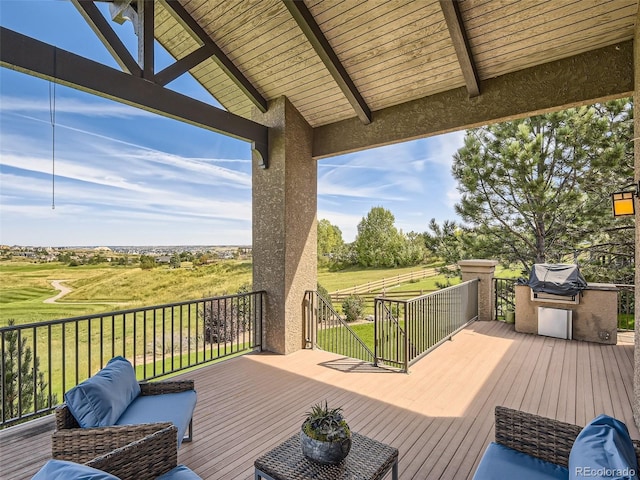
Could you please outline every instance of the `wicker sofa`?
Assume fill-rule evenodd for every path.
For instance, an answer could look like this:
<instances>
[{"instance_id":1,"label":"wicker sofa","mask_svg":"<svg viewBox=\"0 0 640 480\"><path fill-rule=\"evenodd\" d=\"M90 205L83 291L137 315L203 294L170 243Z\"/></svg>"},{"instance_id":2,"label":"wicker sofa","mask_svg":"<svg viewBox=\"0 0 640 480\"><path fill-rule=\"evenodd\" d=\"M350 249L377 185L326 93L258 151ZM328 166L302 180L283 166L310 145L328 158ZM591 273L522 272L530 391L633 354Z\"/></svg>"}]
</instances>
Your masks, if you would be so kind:
<instances>
[{"instance_id":1,"label":"wicker sofa","mask_svg":"<svg viewBox=\"0 0 640 480\"><path fill-rule=\"evenodd\" d=\"M65 402L55 410L56 429L52 435L52 458L82 463L159 431L159 426L175 425L176 437L173 442L177 449L183 441L192 441L192 417L196 402L196 395L193 381L137 382L131 364L121 357L116 357L94 376L65 393Z\"/></svg>"},{"instance_id":2,"label":"wicker sofa","mask_svg":"<svg viewBox=\"0 0 640 480\"><path fill-rule=\"evenodd\" d=\"M482 480L501 477L494 477L493 471L504 475L504 464L500 465L491 458L489 453L493 447L501 448L506 447L516 452L515 455L525 462L534 459L529 465L534 465L533 470L524 474L520 471L517 478L538 478L535 469L541 464L536 460L541 460L558 467L555 472L556 476L547 476L542 478L567 478L571 451L577 438L585 428L579 426L532 414L500 406L496 406L495 411L495 443L490 445L487 449L474 476L474 480ZM640 461L640 441L632 440L632 450L635 455L636 461Z\"/></svg>"},{"instance_id":3,"label":"wicker sofa","mask_svg":"<svg viewBox=\"0 0 640 480\"><path fill-rule=\"evenodd\" d=\"M138 431L140 433L145 430L153 432L127 444L125 437L117 434L112 427L104 427L103 438L108 440L105 444L117 445L114 449L93 458L88 452L75 457L74 464L67 461L53 460L46 463L33 479L35 480L57 478L63 478L67 480L82 479L111 480L115 479L126 480L170 480L174 479L185 480L197 480L202 478L185 466L177 464L177 444L175 440L177 433L177 429L173 424L166 423L142 426Z\"/></svg>"}]
</instances>

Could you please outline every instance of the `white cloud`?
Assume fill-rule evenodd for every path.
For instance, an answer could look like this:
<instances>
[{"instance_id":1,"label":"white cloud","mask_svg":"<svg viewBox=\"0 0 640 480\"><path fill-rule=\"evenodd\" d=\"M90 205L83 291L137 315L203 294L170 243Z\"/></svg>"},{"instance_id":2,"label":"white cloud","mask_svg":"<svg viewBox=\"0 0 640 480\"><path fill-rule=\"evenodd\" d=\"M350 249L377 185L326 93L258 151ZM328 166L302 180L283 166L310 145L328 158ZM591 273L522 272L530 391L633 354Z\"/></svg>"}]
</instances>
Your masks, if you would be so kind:
<instances>
[{"instance_id":1,"label":"white cloud","mask_svg":"<svg viewBox=\"0 0 640 480\"><path fill-rule=\"evenodd\" d=\"M392 193L387 192L393 189L393 185L389 184L376 186L361 186L350 184L349 179L344 179L336 180L336 177L342 176L341 172L335 171L336 175L331 175L331 179L326 176L318 178L318 195L327 196L334 196L366 199L389 200L399 201L405 198Z\"/></svg>"},{"instance_id":2,"label":"white cloud","mask_svg":"<svg viewBox=\"0 0 640 480\"><path fill-rule=\"evenodd\" d=\"M454 204L459 200L455 182L451 175L452 156L463 145L464 131L398 144L346 155L318 163L319 171L318 187L320 211L319 218L327 218L343 230L346 242L355 239L357 223L374 206L382 206L390 210L396 218L396 227L405 231L424 231L429 218L441 220L455 218Z\"/></svg>"},{"instance_id":3,"label":"white cloud","mask_svg":"<svg viewBox=\"0 0 640 480\"><path fill-rule=\"evenodd\" d=\"M464 131L458 131L430 138L430 154L427 159L428 162L441 165L450 169L451 168L453 155L463 146L465 133Z\"/></svg>"},{"instance_id":4,"label":"white cloud","mask_svg":"<svg viewBox=\"0 0 640 480\"><path fill-rule=\"evenodd\" d=\"M456 203L460 202L462 196L455 186L454 188L449 189L446 193L446 197L448 201L448 204L452 209Z\"/></svg>"},{"instance_id":5,"label":"white cloud","mask_svg":"<svg viewBox=\"0 0 640 480\"><path fill-rule=\"evenodd\" d=\"M116 118L133 117L156 117L156 114L141 109L110 101L88 101L78 98L70 98L56 95L49 100L44 101L40 98L30 98L11 96L3 96L0 105L0 113L13 113L17 114L36 113L63 113L80 115L94 117L112 117Z\"/></svg>"},{"instance_id":6,"label":"white cloud","mask_svg":"<svg viewBox=\"0 0 640 480\"><path fill-rule=\"evenodd\" d=\"M344 241L348 243L354 241L357 234L357 226L363 218L363 215L348 214L347 213L324 210L319 210L317 216L318 220L323 219L327 219L330 223L339 227L342 232Z\"/></svg>"},{"instance_id":7,"label":"white cloud","mask_svg":"<svg viewBox=\"0 0 640 480\"><path fill-rule=\"evenodd\" d=\"M402 201L423 193L427 190L426 185L434 178L450 177L451 159L456 150L462 146L463 132L457 132L410 142L400 143L337 157L327 162L319 161L319 176L318 191L320 195L342 195L348 197L368 198L375 200ZM354 169L354 173L345 173Z\"/></svg>"}]
</instances>

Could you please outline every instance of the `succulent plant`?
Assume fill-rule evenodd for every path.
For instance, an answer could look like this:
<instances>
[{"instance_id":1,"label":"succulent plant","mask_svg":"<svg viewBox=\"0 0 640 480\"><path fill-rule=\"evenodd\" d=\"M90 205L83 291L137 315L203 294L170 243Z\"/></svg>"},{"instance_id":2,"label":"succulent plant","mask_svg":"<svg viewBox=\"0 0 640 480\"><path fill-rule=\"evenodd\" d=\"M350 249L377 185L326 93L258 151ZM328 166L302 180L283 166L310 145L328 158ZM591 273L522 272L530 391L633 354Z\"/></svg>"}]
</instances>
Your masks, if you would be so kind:
<instances>
[{"instance_id":1,"label":"succulent plant","mask_svg":"<svg viewBox=\"0 0 640 480\"><path fill-rule=\"evenodd\" d=\"M316 440L327 442L332 442L343 441L351 437L351 432L349 427L342 414L342 408L329 408L326 400L323 407L321 403L313 406L310 412L305 413L306 418L302 427L304 432L310 437Z\"/></svg>"}]
</instances>

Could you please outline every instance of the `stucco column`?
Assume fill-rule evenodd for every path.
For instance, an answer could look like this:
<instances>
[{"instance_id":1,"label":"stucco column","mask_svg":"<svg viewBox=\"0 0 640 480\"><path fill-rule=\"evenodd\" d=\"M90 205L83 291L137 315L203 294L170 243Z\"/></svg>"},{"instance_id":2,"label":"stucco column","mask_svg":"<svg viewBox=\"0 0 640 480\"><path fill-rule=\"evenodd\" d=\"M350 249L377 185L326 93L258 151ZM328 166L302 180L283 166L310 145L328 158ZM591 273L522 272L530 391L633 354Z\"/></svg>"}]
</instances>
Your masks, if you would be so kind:
<instances>
[{"instance_id":1,"label":"stucco column","mask_svg":"<svg viewBox=\"0 0 640 480\"><path fill-rule=\"evenodd\" d=\"M461 267L462 281L464 282L475 279L479 279L478 288L478 320L485 321L494 320L494 302L493 281L495 269L498 262L494 260L462 260L457 263Z\"/></svg>"},{"instance_id":2,"label":"stucco column","mask_svg":"<svg viewBox=\"0 0 640 480\"><path fill-rule=\"evenodd\" d=\"M305 290L316 289L317 279L317 162L311 158L313 129L284 96L270 102L267 114L254 113L254 118L269 127L269 169L261 168L255 158L253 162L253 231L253 289L267 291L263 348L276 353L289 354L304 347L303 304Z\"/></svg>"},{"instance_id":3,"label":"stucco column","mask_svg":"<svg viewBox=\"0 0 640 480\"><path fill-rule=\"evenodd\" d=\"M640 205L636 198L635 229L635 307L634 318L636 319L635 326L634 367L634 389L633 408L635 423L640 429L640 344L638 340L640 332L640 291ZM640 15L640 10L636 18L634 42L634 137L638 137L640 130ZM634 142L634 177L636 183L640 180L640 141L635 140Z\"/></svg>"}]
</instances>

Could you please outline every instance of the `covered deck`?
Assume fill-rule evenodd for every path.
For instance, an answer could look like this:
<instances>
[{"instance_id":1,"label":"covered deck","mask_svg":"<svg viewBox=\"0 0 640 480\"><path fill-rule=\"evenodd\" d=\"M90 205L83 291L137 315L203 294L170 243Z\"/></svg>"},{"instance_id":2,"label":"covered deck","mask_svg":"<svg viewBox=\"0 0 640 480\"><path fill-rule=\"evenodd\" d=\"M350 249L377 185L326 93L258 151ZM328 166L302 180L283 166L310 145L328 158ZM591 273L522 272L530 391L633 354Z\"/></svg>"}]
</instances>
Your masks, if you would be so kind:
<instances>
[{"instance_id":1,"label":"covered deck","mask_svg":"<svg viewBox=\"0 0 640 480\"><path fill-rule=\"evenodd\" d=\"M304 350L286 356L269 353L246 355L182 375L195 380L199 398L194 419L194 442L182 445L178 461L189 466L205 479L252 479L254 459L296 433L305 413L312 404L326 400L333 406L342 406L352 430L399 448L400 479L471 479L485 447L493 438L493 410L496 405L503 405L582 425L601 412L625 421L634 439L640 439L632 414L633 378L633 338L621 338L616 346L557 339L516 333L510 325L495 321L473 323L412 367L409 374L397 373L318 350ZM0 432L2 478L30 478L50 456L50 436L53 426L50 417Z\"/></svg>"}]
</instances>

